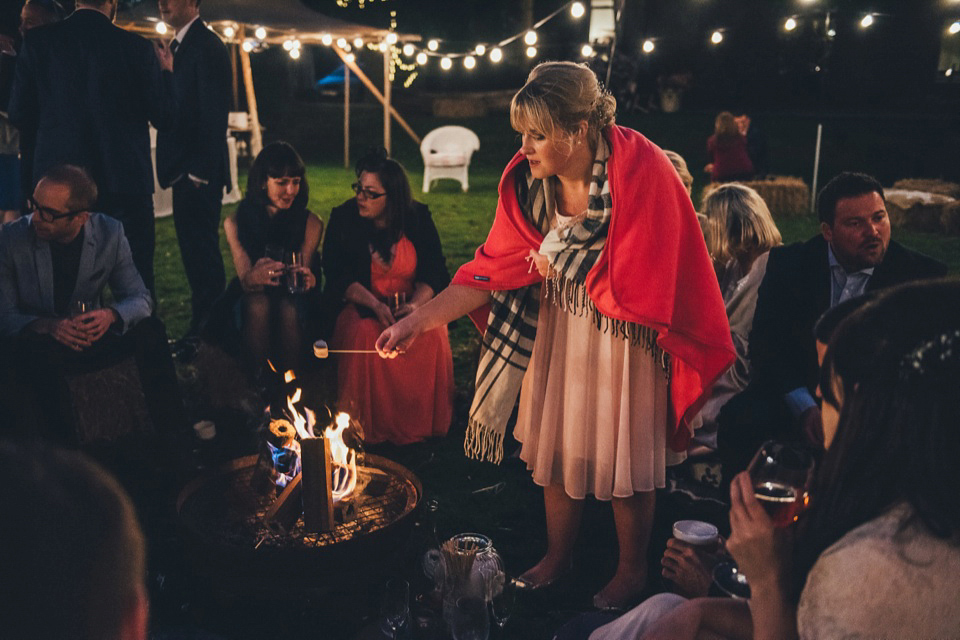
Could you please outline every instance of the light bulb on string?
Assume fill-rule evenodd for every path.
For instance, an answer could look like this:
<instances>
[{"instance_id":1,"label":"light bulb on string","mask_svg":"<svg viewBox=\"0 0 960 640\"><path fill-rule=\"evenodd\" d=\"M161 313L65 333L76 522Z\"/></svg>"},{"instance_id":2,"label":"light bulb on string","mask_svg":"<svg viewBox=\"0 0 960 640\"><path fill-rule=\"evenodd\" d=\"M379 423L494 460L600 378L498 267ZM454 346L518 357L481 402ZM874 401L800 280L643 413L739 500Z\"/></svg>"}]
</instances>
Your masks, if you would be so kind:
<instances>
[{"instance_id":1,"label":"light bulb on string","mask_svg":"<svg viewBox=\"0 0 960 640\"><path fill-rule=\"evenodd\" d=\"M573 2L571 6L570 10L572 17L579 19L584 16L586 11L584 6L582 2Z\"/></svg>"},{"instance_id":2,"label":"light bulb on string","mask_svg":"<svg viewBox=\"0 0 960 640\"><path fill-rule=\"evenodd\" d=\"M353 44L355 48L360 49L363 47L364 42L362 38L358 37L353 40Z\"/></svg>"},{"instance_id":3,"label":"light bulb on string","mask_svg":"<svg viewBox=\"0 0 960 640\"><path fill-rule=\"evenodd\" d=\"M537 48L533 46L529 46L526 50L526 54L528 58L533 58L537 56Z\"/></svg>"},{"instance_id":4,"label":"light bulb on string","mask_svg":"<svg viewBox=\"0 0 960 640\"><path fill-rule=\"evenodd\" d=\"M339 38L337 41L337 46L341 49L347 50L346 49L348 45L347 41L343 38Z\"/></svg>"},{"instance_id":5,"label":"light bulb on string","mask_svg":"<svg viewBox=\"0 0 960 640\"><path fill-rule=\"evenodd\" d=\"M439 47L439 43L436 39L432 39L428 41L427 46L430 51L437 51Z\"/></svg>"},{"instance_id":6,"label":"light bulb on string","mask_svg":"<svg viewBox=\"0 0 960 640\"><path fill-rule=\"evenodd\" d=\"M224 28L223 32L225 37L229 39L233 38L234 37L236 32L233 26L228 26Z\"/></svg>"},{"instance_id":7,"label":"light bulb on string","mask_svg":"<svg viewBox=\"0 0 960 640\"><path fill-rule=\"evenodd\" d=\"M260 26L255 29L255 35L257 39L262 40L267 37L267 32L265 28Z\"/></svg>"},{"instance_id":8,"label":"light bulb on string","mask_svg":"<svg viewBox=\"0 0 960 640\"><path fill-rule=\"evenodd\" d=\"M471 70L476 67L476 61L475 57L471 55L464 56L463 64L466 69Z\"/></svg>"},{"instance_id":9,"label":"light bulb on string","mask_svg":"<svg viewBox=\"0 0 960 640\"><path fill-rule=\"evenodd\" d=\"M248 39L243 42L242 47L243 51L247 52L248 53L252 51L254 47L253 41Z\"/></svg>"},{"instance_id":10,"label":"light bulb on string","mask_svg":"<svg viewBox=\"0 0 960 640\"><path fill-rule=\"evenodd\" d=\"M440 65L443 70L450 70L452 67L452 60L448 57L443 57L440 62Z\"/></svg>"},{"instance_id":11,"label":"light bulb on string","mask_svg":"<svg viewBox=\"0 0 960 640\"><path fill-rule=\"evenodd\" d=\"M477 56L481 56L485 55L486 51L486 46L483 44L479 44L475 47L474 51Z\"/></svg>"},{"instance_id":12,"label":"light bulb on string","mask_svg":"<svg viewBox=\"0 0 960 640\"><path fill-rule=\"evenodd\" d=\"M863 28L868 28L874 24L874 18L873 14L866 14L860 21L860 26Z\"/></svg>"},{"instance_id":13,"label":"light bulb on string","mask_svg":"<svg viewBox=\"0 0 960 640\"><path fill-rule=\"evenodd\" d=\"M299 50L302 48L302 44L300 40L296 39L293 41L293 45L294 49Z\"/></svg>"},{"instance_id":14,"label":"light bulb on string","mask_svg":"<svg viewBox=\"0 0 960 640\"><path fill-rule=\"evenodd\" d=\"M593 47L589 44L584 44L581 49L581 55L584 57L591 57L594 55L594 51Z\"/></svg>"},{"instance_id":15,"label":"light bulb on string","mask_svg":"<svg viewBox=\"0 0 960 640\"><path fill-rule=\"evenodd\" d=\"M292 40L285 40L282 45L283 49L289 52L290 51L294 48L294 45Z\"/></svg>"},{"instance_id":16,"label":"light bulb on string","mask_svg":"<svg viewBox=\"0 0 960 640\"><path fill-rule=\"evenodd\" d=\"M331 35L327 33L326 33L321 36L321 43L325 46L329 46L331 45L333 40Z\"/></svg>"},{"instance_id":17,"label":"light bulb on string","mask_svg":"<svg viewBox=\"0 0 960 640\"><path fill-rule=\"evenodd\" d=\"M489 57L492 63L498 63L502 61L503 57L502 50L498 47L494 47L490 52Z\"/></svg>"},{"instance_id":18,"label":"light bulb on string","mask_svg":"<svg viewBox=\"0 0 960 640\"><path fill-rule=\"evenodd\" d=\"M388 43L387 45L386 41L381 41L377 46L377 47L380 52L386 52L388 48Z\"/></svg>"},{"instance_id":19,"label":"light bulb on string","mask_svg":"<svg viewBox=\"0 0 960 640\"><path fill-rule=\"evenodd\" d=\"M340 48L345 52L351 52L353 48L349 43L345 43L343 47Z\"/></svg>"},{"instance_id":20,"label":"light bulb on string","mask_svg":"<svg viewBox=\"0 0 960 640\"><path fill-rule=\"evenodd\" d=\"M524 43L531 47L537 43L538 37L537 33L533 30L528 30L524 36Z\"/></svg>"},{"instance_id":21,"label":"light bulb on string","mask_svg":"<svg viewBox=\"0 0 960 640\"><path fill-rule=\"evenodd\" d=\"M428 57L425 52L421 52L417 54L415 59L418 65L424 65L428 62Z\"/></svg>"},{"instance_id":22,"label":"light bulb on string","mask_svg":"<svg viewBox=\"0 0 960 640\"><path fill-rule=\"evenodd\" d=\"M830 28L827 32L827 36L831 38L835 37L836 35L836 30L832 28Z\"/></svg>"},{"instance_id":23,"label":"light bulb on string","mask_svg":"<svg viewBox=\"0 0 960 640\"><path fill-rule=\"evenodd\" d=\"M949 26L948 31L952 36L960 32L960 21L955 21Z\"/></svg>"},{"instance_id":24,"label":"light bulb on string","mask_svg":"<svg viewBox=\"0 0 960 640\"><path fill-rule=\"evenodd\" d=\"M350 63L353 63L356 59L354 54L352 53L348 53L345 57L346 61Z\"/></svg>"},{"instance_id":25,"label":"light bulb on string","mask_svg":"<svg viewBox=\"0 0 960 640\"><path fill-rule=\"evenodd\" d=\"M388 33L386 37L386 41L388 45L393 45L397 43L398 39L397 33L391 32L389 33Z\"/></svg>"},{"instance_id":26,"label":"light bulb on string","mask_svg":"<svg viewBox=\"0 0 960 640\"><path fill-rule=\"evenodd\" d=\"M405 56L409 57L414 55L415 49L414 45L410 43L406 43L403 47L402 51Z\"/></svg>"},{"instance_id":27,"label":"light bulb on string","mask_svg":"<svg viewBox=\"0 0 960 640\"><path fill-rule=\"evenodd\" d=\"M167 33L168 29L167 25L163 22L158 22L155 28L157 33L161 35L165 35Z\"/></svg>"},{"instance_id":28,"label":"light bulb on string","mask_svg":"<svg viewBox=\"0 0 960 640\"><path fill-rule=\"evenodd\" d=\"M798 26L795 17L790 17L785 20L784 25L784 29L789 32L795 30Z\"/></svg>"},{"instance_id":29,"label":"light bulb on string","mask_svg":"<svg viewBox=\"0 0 960 640\"><path fill-rule=\"evenodd\" d=\"M652 39L648 39L643 42L642 48L643 52L648 54L652 53L655 49L655 44Z\"/></svg>"},{"instance_id":30,"label":"light bulb on string","mask_svg":"<svg viewBox=\"0 0 960 640\"><path fill-rule=\"evenodd\" d=\"M715 30L712 34L710 40L715 45L720 44L724 38L723 33L719 30Z\"/></svg>"},{"instance_id":31,"label":"light bulb on string","mask_svg":"<svg viewBox=\"0 0 960 640\"><path fill-rule=\"evenodd\" d=\"M289 52L290 57L295 60L299 59L301 55L301 53L300 49L296 48L292 48Z\"/></svg>"}]
</instances>

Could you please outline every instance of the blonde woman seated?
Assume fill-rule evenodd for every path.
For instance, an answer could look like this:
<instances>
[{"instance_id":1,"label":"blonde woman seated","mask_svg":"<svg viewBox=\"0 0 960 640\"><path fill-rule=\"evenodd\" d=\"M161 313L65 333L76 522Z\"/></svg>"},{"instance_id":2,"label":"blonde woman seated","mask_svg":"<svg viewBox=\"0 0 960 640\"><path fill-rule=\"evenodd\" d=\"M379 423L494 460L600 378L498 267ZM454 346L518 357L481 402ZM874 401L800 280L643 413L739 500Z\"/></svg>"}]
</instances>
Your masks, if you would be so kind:
<instances>
[{"instance_id":1,"label":"blonde woman seated","mask_svg":"<svg viewBox=\"0 0 960 640\"><path fill-rule=\"evenodd\" d=\"M704 201L702 212L706 219L706 237L708 250L714 261L737 356L735 364L723 374L713 386L711 396L700 413L702 424L694 442L716 449L716 419L723 405L746 387L750 379L750 365L748 357L748 337L752 326L759 286L765 274L769 250L783 242L766 204L756 191L746 186L734 183L721 186L710 193Z\"/></svg>"}]
</instances>

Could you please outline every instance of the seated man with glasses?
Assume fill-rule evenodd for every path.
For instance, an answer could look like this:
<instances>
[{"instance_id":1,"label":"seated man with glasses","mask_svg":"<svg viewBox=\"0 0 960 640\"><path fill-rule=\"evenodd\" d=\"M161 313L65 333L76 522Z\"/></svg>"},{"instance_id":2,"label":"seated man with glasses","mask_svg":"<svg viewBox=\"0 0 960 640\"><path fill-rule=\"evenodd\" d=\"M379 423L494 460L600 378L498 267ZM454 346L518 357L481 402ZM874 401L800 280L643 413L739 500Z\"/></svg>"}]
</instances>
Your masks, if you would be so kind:
<instances>
[{"instance_id":1,"label":"seated man with glasses","mask_svg":"<svg viewBox=\"0 0 960 640\"><path fill-rule=\"evenodd\" d=\"M84 439L76 433L67 377L102 369L134 354L150 417L158 431L172 428L182 413L164 327L152 314L152 299L134 263L120 221L89 210L97 198L97 187L84 169L69 165L54 166L41 178L29 203L30 214L4 227L0 236L0 333L6 373L36 395L36 404L44 419L39 434L75 444ZM109 286L110 304L105 304L104 291ZM5 410L3 420L16 420Z\"/></svg>"}]
</instances>

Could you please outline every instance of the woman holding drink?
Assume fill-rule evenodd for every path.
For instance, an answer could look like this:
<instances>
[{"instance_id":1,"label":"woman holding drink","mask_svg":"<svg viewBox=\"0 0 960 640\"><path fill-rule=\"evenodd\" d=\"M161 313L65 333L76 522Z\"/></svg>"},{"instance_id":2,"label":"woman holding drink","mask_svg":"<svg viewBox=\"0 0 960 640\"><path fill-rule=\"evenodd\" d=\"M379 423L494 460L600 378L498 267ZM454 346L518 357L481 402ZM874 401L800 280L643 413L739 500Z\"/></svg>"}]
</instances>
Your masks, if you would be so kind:
<instances>
[{"instance_id":1,"label":"woman holding drink","mask_svg":"<svg viewBox=\"0 0 960 640\"><path fill-rule=\"evenodd\" d=\"M275 142L264 147L251 166L247 191L235 214L224 220L224 227L237 275L225 295L239 297L241 304L241 329L244 348L253 372L261 369L269 358L280 371L296 368L303 350L302 338L304 319L303 303L294 295L315 288L317 280L309 265L323 235L323 222L306 208L309 193L303 162L293 147L284 142Z\"/></svg>"},{"instance_id":2,"label":"woman holding drink","mask_svg":"<svg viewBox=\"0 0 960 640\"><path fill-rule=\"evenodd\" d=\"M428 207L412 199L409 181L402 166L380 149L366 154L356 165L357 182L352 186L356 197L333 209L324 245L325 309L335 319L330 348L346 350L371 350L381 331L425 304L448 285L449 277L438 234ZM368 354L340 354L338 358L338 408L351 414L363 426L365 442L404 444L447 433L453 413L453 362L446 326L435 328L399 361L387 362Z\"/></svg>"},{"instance_id":3,"label":"woman holding drink","mask_svg":"<svg viewBox=\"0 0 960 640\"><path fill-rule=\"evenodd\" d=\"M511 103L511 124L521 135L521 147L502 175L496 216L486 242L440 296L385 330L376 344L383 356L394 357L425 332L468 312L485 333L465 445L468 456L500 462L507 421L519 396L519 412L514 436L523 443L519 454L544 490L547 524L546 557L520 577L523 587L536 589L552 583L569 569L585 495L612 501L620 552L615 576L593 599L600 608L623 607L639 595L647 582L646 552L654 508L654 490L665 485L665 466L681 459L690 438L688 424L713 382L733 359L733 349L719 289L689 197L665 154L637 132L613 125L615 102L585 65L560 62L538 64Z\"/></svg>"},{"instance_id":4,"label":"woman holding drink","mask_svg":"<svg viewBox=\"0 0 960 640\"><path fill-rule=\"evenodd\" d=\"M794 537L791 528L778 528L755 496L758 482L745 471L732 481L729 550L750 582L751 602L695 599L670 612L645 638L692 638L711 633L724 637L784 638L897 637L936 638L956 637L960 624L960 479L956 472L960 443L957 419L960 414L960 281L955 279L903 285L866 304L839 325L827 348L821 372L824 435L827 452L814 480L810 507L801 517Z\"/></svg>"}]
</instances>

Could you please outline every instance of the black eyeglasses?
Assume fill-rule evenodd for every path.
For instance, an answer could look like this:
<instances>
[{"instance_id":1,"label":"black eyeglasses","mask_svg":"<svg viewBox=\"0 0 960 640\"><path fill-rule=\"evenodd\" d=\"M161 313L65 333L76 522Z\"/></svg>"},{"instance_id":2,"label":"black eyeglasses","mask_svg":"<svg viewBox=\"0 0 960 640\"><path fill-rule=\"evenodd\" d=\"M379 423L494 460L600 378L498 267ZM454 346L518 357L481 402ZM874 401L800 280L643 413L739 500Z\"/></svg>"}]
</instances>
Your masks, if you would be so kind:
<instances>
[{"instance_id":1,"label":"black eyeglasses","mask_svg":"<svg viewBox=\"0 0 960 640\"><path fill-rule=\"evenodd\" d=\"M40 218L46 222L54 222L58 220L72 218L86 211L86 209L67 212L60 212L54 209L39 205L31 195L27 199L27 208L29 212L38 214Z\"/></svg>"},{"instance_id":2,"label":"black eyeglasses","mask_svg":"<svg viewBox=\"0 0 960 640\"><path fill-rule=\"evenodd\" d=\"M378 193L368 188L363 188L359 182L355 182L351 186L356 195L358 196L362 193L367 199L375 200L388 195L385 193Z\"/></svg>"}]
</instances>

